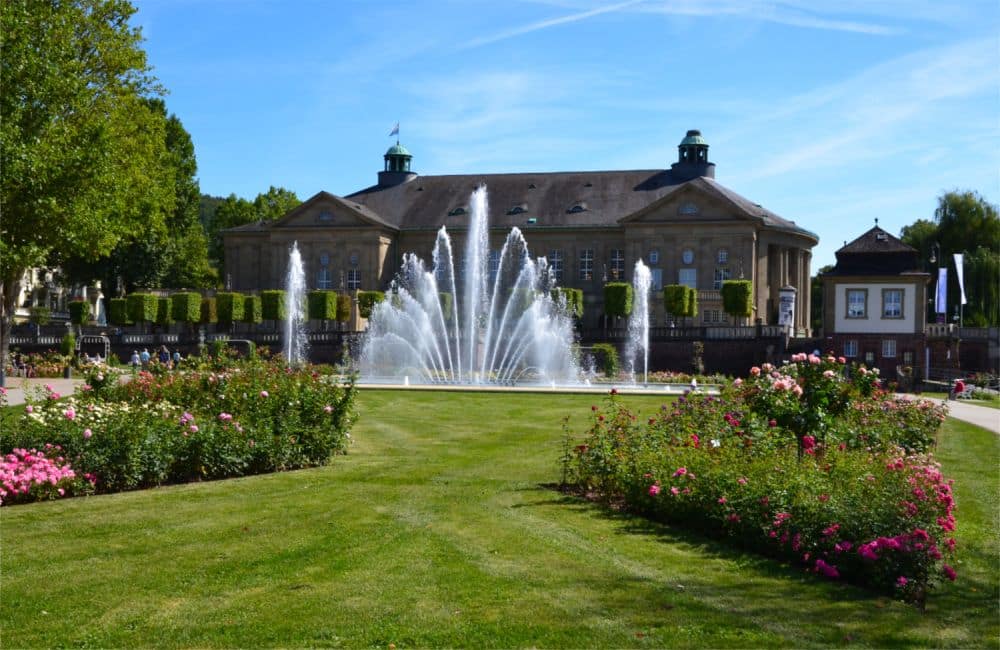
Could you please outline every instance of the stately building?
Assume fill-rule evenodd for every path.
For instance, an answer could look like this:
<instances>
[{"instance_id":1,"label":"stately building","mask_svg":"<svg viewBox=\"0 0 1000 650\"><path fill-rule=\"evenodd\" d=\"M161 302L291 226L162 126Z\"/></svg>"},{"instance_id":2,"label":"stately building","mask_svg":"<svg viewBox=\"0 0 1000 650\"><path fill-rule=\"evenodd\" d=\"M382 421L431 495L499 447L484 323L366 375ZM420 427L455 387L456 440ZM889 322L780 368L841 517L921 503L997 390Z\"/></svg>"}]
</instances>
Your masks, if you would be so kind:
<instances>
[{"instance_id":1,"label":"stately building","mask_svg":"<svg viewBox=\"0 0 1000 650\"><path fill-rule=\"evenodd\" d=\"M816 235L716 182L708 144L698 130L690 130L678 146L678 160L667 169L614 171L421 176L411 168L412 154L398 142L387 151L376 184L343 197L320 191L277 221L239 226L224 233L226 277L233 290L248 291L282 286L291 244L296 240L304 258L310 287L343 290L388 288L405 252L415 252L429 262L437 231L443 224L454 239L456 252L461 251L468 223L470 194L483 183L488 190L493 260L497 259L506 234L515 226L523 231L533 256L546 256L560 285L583 289L585 297L584 327L597 325L603 312L603 283L617 279L630 282L634 264L640 258L651 268L654 286L684 284L699 290L699 324L727 324L719 290L724 279L748 279L753 282L755 318L766 325L779 323L779 294L796 290L791 326L796 334L807 331L810 309L810 249L819 242ZM660 300L654 300L656 324L666 324L670 319Z\"/></svg>"}]
</instances>

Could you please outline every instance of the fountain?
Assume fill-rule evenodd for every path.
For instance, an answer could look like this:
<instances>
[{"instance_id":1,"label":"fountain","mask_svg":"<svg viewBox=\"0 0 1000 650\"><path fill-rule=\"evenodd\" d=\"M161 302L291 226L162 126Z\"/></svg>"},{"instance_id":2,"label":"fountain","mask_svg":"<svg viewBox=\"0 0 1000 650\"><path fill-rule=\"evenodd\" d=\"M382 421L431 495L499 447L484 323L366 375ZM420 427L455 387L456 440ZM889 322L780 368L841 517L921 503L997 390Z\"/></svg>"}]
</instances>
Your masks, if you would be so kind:
<instances>
[{"instance_id":1,"label":"fountain","mask_svg":"<svg viewBox=\"0 0 1000 650\"><path fill-rule=\"evenodd\" d=\"M640 258L635 265L633 275L633 307L628 324L628 336L625 353L630 374L634 380L637 363L637 357L640 350L642 354L643 385L648 384L649 330L649 295L651 280L651 275L649 269Z\"/></svg>"},{"instance_id":2,"label":"fountain","mask_svg":"<svg viewBox=\"0 0 1000 650\"><path fill-rule=\"evenodd\" d=\"M415 253L404 254L401 268L385 301L374 307L360 355L361 377L369 381L472 384L559 383L579 383L578 371L572 348L572 321L565 304L552 298L553 281L545 257L532 259L520 229L512 228L499 254L490 255L487 193L485 186L474 190L470 202L470 221L465 247L464 264L456 269L451 240L445 226L438 231L430 270Z\"/></svg>"},{"instance_id":3,"label":"fountain","mask_svg":"<svg viewBox=\"0 0 1000 650\"><path fill-rule=\"evenodd\" d=\"M305 326L306 316L305 292L306 288L304 269L301 254L295 241L290 251L288 271L286 276L285 311L285 318L283 332L284 348L283 352L289 366L299 365L308 359L308 340Z\"/></svg>"}]
</instances>

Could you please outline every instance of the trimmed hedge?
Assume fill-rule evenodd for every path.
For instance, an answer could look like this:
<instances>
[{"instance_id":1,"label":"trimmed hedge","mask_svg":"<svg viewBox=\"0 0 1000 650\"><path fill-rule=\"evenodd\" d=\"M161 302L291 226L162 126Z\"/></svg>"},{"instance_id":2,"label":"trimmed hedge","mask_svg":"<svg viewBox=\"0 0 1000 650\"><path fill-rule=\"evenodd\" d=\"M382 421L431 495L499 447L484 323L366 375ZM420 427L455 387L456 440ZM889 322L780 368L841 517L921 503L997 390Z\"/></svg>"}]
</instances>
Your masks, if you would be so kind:
<instances>
[{"instance_id":1,"label":"trimmed hedge","mask_svg":"<svg viewBox=\"0 0 1000 650\"><path fill-rule=\"evenodd\" d=\"M171 315L174 321L178 322L195 323L199 322L201 315L201 302L202 298L200 294L192 292L176 293L171 296Z\"/></svg>"},{"instance_id":2,"label":"trimmed hedge","mask_svg":"<svg viewBox=\"0 0 1000 650\"><path fill-rule=\"evenodd\" d=\"M454 302L452 293L442 292L439 295L439 300L441 307L443 317L445 321L451 321L453 314L453 304Z\"/></svg>"},{"instance_id":3,"label":"trimmed hedge","mask_svg":"<svg viewBox=\"0 0 1000 650\"><path fill-rule=\"evenodd\" d=\"M200 322L204 324L218 323L217 310L216 298L203 298L201 302L200 313Z\"/></svg>"},{"instance_id":4,"label":"trimmed hedge","mask_svg":"<svg viewBox=\"0 0 1000 650\"><path fill-rule=\"evenodd\" d=\"M285 296L285 290L265 290L260 293L262 309L262 318L266 320L279 321L286 319Z\"/></svg>"},{"instance_id":5,"label":"trimmed hedge","mask_svg":"<svg viewBox=\"0 0 1000 650\"><path fill-rule=\"evenodd\" d=\"M375 304L385 301L385 296L384 292L378 291L358 291L358 302L360 315L364 318L369 319Z\"/></svg>"},{"instance_id":6,"label":"trimmed hedge","mask_svg":"<svg viewBox=\"0 0 1000 650\"><path fill-rule=\"evenodd\" d=\"M159 305L159 300L157 296L151 294L141 293L134 293L126 296L128 318L135 323L151 323L156 322Z\"/></svg>"},{"instance_id":7,"label":"trimmed hedge","mask_svg":"<svg viewBox=\"0 0 1000 650\"><path fill-rule=\"evenodd\" d=\"M633 301L633 289L630 283L618 282L611 282L604 285L604 309L606 315L611 316L625 317L630 315L632 311Z\"/></svg>"},{"instance_id":8,"label":"trimmed hedge","mask_svg":"<svg viewBox=\"0 0 1000 650\"><path fill-rule=\"evenodd\" d=\"M748 280L727 280L722 283L721 293L724 311L728 314L737 317L750 317L752 314L752 299L753 289L752 282Z\"/></svg>"},{"instance_id":9,"label":"trimmed hedge","mask_svg":"<svg viewBox=\"0 0 1000 650\"><path fill-rule=\"evenodd\" d=\"M167 326L173 323L171 307L171 301L169 297L158 298L157 305L157 310L156 323L161 326Z\"/></svg>"},{"instance_id":10,"label":"trimmed hedge","mask_svg":"<svg viewBox=\"0 0 1000 650\"><path fill-rule=\"evenodd\" d=\"M620 366L618 352L614 345L607 343L599 343L592 346L593 351L596 357L595 362L598 368L600 368L606 377L617 377Z\"/></svg>"},{"instance_id":11,"label":"trimmed hedge","mask_svg":"<svg viewBox=\"0 0 1000 650\"><path fill-rule=\"evenodd\" d=\"M685 285L674 284L665 286L663 292L664 307L668 313L674 316L684 316L688 313L690 296L688 289Z\"/></svg>"},{"instance_id":12,"label":"trimmed hedge","mask_svg":"<svg viewBox=\"0 0 1000 650\"><path fill-rule=\"evenodd\" d=\"M133 324L128 315L127 300L124 298L113 298L108 301L108 317L111 324L121 326Z\"/></svg>"},{"instance_id":13,"label":"trimmed hedge","mask_svg":"<svg viewBox=\"0 0 1000 650\"><path fill-rule=\"evenodd\" d=\"M60 349L61 354L68 357L74 355L76 351L76 338L74 334L68 331L61 340Z\"/></svg>"},{"instance_id":14,"label":"trimmed hedge","mask_svg":"<svg viewBox=\"0 0 1000 650\"><path fill-rule=\"evenodd\" d=\"M243 294L232 292L223 292L216 295L217 318L219 323L230 324L242 320L243 316L243 312L244 298Z\"/></svg>"},{"instance_id":15,"label":"trimmed hedge","mask_svg":"<svg viewBox=\"0 0 1000 650\"><path fill-rule=\"evenodd\" d=\"M51 319L51 310L47 307L41 306L31 307L29 321L39 326L48 324Z\"/></svg>"},{"instance_id":16,"label":"trimmed hedge","mask_svg":"<svg viewBox=\"0 0 1000 650\"><path fill-rule=\"evenodd\" d=\"M688 312L685 316L693 318L698 315L698 298L696 289L687 286L688 298Z\"/></svg>"},{"instance_id":17,"label":"trimmed hedge","mask_svg":"<svg viewBox=\"0 0 1000 650\"><path fill-rule=\"evenodd\" d=\"M84 300L74 300L68 304L71 323L78 325L83 325L90 321L91 309L90 303Z\"/></svg>"},{"instance_id":18,"label":"trimmed hedge","mask_svg":"<svg viewBox=\"0 0 1000 650\"><path fill-rule=\"evenodd\" d=\"M315 290L309 292L307 296L307 310L308 318L312 320L336 320L337 314L337 296L336 292L328 290Z\"/></svg>"},{"instance_id":19,"label":"trimmed hedge","mask_svg":"<svg viewBox=\"0 0 1000 650\"><path fill-rule=\"evenodd\" d=\"M336 320L339 322L345 323L350 320L352 308L352 299L349 294L343 293L345 294L337 294L337 303Z\"/></svg>"},{"instance_id":20,"label":"trimmed hedge","mask_svg":"<svg viewBox=\"0 0 1000 650\"><path fill-rule=\"evenodd\" d=\"M260 296L252 295L244 295L243 313L242 322L255 324L262 322L262 308Z\"/></svg>"},{"instance_id":21,"label":"trimmed hedge","mask_svg":"<svg viewBox=\"0 0 1000 650\"><path fill-rule=\"evenodd\" d=\"M578 318L582 317L584 306L582 289L563 287L557 287L552 290L552 300L558 303L561 296L565 298L567 311L574 317Z\"/></svg>"}]
</instances>

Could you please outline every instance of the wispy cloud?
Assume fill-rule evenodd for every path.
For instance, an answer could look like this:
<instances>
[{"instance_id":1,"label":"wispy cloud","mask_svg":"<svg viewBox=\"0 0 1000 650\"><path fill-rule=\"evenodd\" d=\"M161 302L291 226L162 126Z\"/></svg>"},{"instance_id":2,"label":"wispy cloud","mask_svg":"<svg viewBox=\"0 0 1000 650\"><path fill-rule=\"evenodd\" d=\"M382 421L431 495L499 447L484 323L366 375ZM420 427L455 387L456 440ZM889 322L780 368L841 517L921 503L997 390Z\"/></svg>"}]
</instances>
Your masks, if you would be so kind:
<instances>
[{"instance_id":1,"label":"wispy cloud","mask_svg":"<svg viewBox=\"0 0 1000 650\"><path fill-rule=\"evenodd\" d=\"M473 39L461 45L460 49L473 48L556 26L577 22L600 15L623 10L644 1L645 0L627 0L627 1L611 5L603 6L560 17L539 21L507 30L491 35Z\"/></svg>"}]
</instances>

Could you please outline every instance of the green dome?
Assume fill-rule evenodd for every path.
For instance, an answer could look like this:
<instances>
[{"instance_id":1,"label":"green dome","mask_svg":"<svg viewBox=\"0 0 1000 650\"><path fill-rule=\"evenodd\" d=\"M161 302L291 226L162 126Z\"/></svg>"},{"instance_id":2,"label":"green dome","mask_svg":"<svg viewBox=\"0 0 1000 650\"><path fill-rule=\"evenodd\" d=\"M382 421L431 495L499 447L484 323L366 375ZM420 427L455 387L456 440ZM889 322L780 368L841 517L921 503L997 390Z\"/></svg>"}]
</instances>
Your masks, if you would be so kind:
<instances>
[{"instance_id":1,"label":"green dome","mask_svg":"<svg viewBox=\"0 0 1000 650\"><path fill-rule=\"evenodd\" d=\"M699 130L688 130L686 135L679 146L692 145L701 145L708 146L707 141L702 136Z\"/></svg>"},{"instance_id":2,"label":"green dome","mask_svg":"<svg viewBox=\"0 0 1000 650\"><path fill-rule=\"evenodd\" d=\"M403 146L398 143L388 149L385 155L388 156L401 156L412 157L412 154Z\"/></svg>"}]
</instances>

